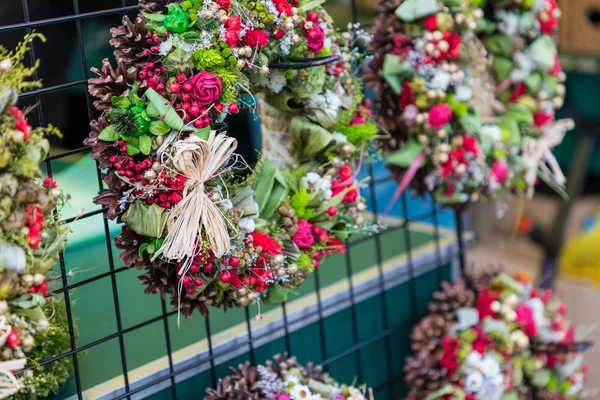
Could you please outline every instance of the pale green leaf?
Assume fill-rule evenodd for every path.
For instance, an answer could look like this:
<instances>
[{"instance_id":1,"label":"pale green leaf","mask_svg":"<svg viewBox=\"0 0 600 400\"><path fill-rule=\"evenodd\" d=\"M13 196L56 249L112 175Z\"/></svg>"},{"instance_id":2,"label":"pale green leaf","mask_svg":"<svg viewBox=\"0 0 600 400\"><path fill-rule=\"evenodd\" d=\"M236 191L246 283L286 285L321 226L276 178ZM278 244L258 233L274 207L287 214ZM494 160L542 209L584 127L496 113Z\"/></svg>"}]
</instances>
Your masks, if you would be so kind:
<instances>
[{"instance_id":1,"label":"pale green leaf","mask_svg":"<svg viewBox=\"0 0 600 400\"><path fill-rule=\"evenodd\" d=\"M105 128L101 132L98 137L99 140L110 142L114 142L120 138L120 134L115 129L114 125L110 125Z\"/></svg>"}]
</instances>

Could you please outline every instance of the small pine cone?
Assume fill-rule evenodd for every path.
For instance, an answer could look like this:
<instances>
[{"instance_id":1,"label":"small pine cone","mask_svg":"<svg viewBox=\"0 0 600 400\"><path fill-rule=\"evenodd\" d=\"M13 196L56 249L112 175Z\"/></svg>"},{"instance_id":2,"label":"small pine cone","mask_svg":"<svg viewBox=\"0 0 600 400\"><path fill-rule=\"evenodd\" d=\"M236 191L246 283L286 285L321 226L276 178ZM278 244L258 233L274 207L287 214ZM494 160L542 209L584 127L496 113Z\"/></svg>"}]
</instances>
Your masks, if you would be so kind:
<instances>
[{"instance_id":1,"label":"small pine cone","mask_svg":"<svg viewBox=\"0 0 600 400\"><path fill-rule=\"evenodd\" d=\"M451 381L444 370L439 367L439 360L426 351L421 351L415 355L407 358L404 366L405 380L406 384L410 388L407 396L408 400L422 400L427 398L431 394L440 389Z\"/></svg>"},{"instance_id":2,"label":"small pine cone","mask_svg":"<svg viewBox=\"0 0 600 400\"><path fill-rule=\"evenodd\" d=\"M475 305L475 294L471 289L467 288L464 281L459 281L453 284L446 282L441 283L442 290L434 293L434 301L430 302L429 308L432 314L440 315L441 316L448 321L456 321L456 311L461 308L472 307Z\"/></svg>"},{"instance_id":3,"label":"small pine cone","mask_svg":"<svg viewBox=\"0 0 600 400\"><path fill-rule=\"evenodd\" d=\"M136 233L131 229L124 225L121 234L115 237L115 244L117 248L124 251L118 256L123 262L126 267L134 267L137 269L141 269L150 264L144 258L139 255L139 246L145 242L144 238Z\"/></svg>"},{"instance_id":4,"label":"small pine cone","mask_svg":"<svg viewBox=\"0 0 600 400\"><path fill-rule=\"evenodd\" d=\"M430 354L433 358L441 359L443 352L443 346L442 339L449 334L451 323L447 321L440 315L430 315L421 320L420 323L415 326L411 334L411 348L415 353L425 351Z\"/></svg>"},{"instance_id":5,"label":"small pine cone","mask_svg":"<svg viewBox=\"0 0 600 400\"><path fill-rule=\"evenodd\" d=\"M127 65L137 66L138 67L152 60L147 54L150 46L147 44L146 37L145 19L140 13L133 23L126 14L123 18L121 26L110 29L112 39L108 42L115 48L114 53L117 62Z\"/></svg>"},{"instance_id":6,"label":"small pine cone","mask_svg":"<svg viewBox=\"0 0 600 400\"><path fill-rule=\"evenodd\" d=\"M114 143L100 140L97 138L100 134L109 124L105 118L102 116L97 120L93 120L90 124L91 130L88 137L84 140L84 144L92 147L92 152L91 157L99 163L99 168L104 169L109 168L113 165L110 161L110 156L118 154L118 150Z\"/></svg>"},{"instance_id":7,"label":"small pine cone","mask_svg":"<svg viewBox=\"0 0 600 400\"><path fill-rule=\"evenodd\" d=\"M140 10L144 12L158 14L165 13L167 9L168 4L176 1L172 0L139 0L139 4Z\"/></svg>"},{"instance_id":8,"label":"small pine cone","mask_svg":"<svg viewBox=\"0 0 600 400\"><path fill-rule=\"evenodd\" d=\"M158 268L154 268L137 277L146 288L144 291L146 295L154 294L160 294L161 298L165 298L168 292L169 286L169 276L168 272L162 269Z\"/></svg>"},{"instance_id":9,"label":"small pine cone","mask_svg":"<svg viewBox=\"0 0 600 400\"><path fill-rule=\"evenodd\" d=\"M88 82L88 89L91 95L99 99L93 103L98 110L103 112L109 110L112 106L111 101L111 97L117 95L122 95L136 81L137 68L130 66L126 67L125 64L118 62L116 70L113 68L108 59L104 59L102 63L102 69L92 68L91 71L96 74L99 78L91 78Z\"/></svg>"},{"instance_id":10,"label":"small pine cone","mask_svg":"<svg viewBox=\"0 0 600 400\"><path fill-rule=\"evenodd\" d=\"M463 279L465 282L465 286L470 289L476 293L480 291L482 286L489 286L492 280L493 280L505 270L502 266L495 266L487 269L481 272L472 271L463 271Z\"/></svg>"},{"instance_id":11,"label":"small pine cone","mask_svg":"<svg viewBox=\"0 0 600 400\"><path fill-rule=\"evenodd\" d=\"M113 220L122 214L121 205L119 202L123 197L123 193L127 190L128 184L121 179L113 172L109 171L108 173L104 173L102 177L108 188L106 189L102 189L99 193L93 200L94 204L102 205L107 207L105 214L106 218Z\"/></svg>"},{"instance_id":12,"label":"small pine cone","mask_svg":"<svg viewBox=\"0 0 600 400\"><path fill-rule=\"evenodd\" d=\"M235 374L219 380L218 384L216 388L207 388L204 400L259 400L261 396L258 390L254 387L259 379L257 368L247 362L240 365L237 369L231 368Z\"/></svg>"}]
</instances>

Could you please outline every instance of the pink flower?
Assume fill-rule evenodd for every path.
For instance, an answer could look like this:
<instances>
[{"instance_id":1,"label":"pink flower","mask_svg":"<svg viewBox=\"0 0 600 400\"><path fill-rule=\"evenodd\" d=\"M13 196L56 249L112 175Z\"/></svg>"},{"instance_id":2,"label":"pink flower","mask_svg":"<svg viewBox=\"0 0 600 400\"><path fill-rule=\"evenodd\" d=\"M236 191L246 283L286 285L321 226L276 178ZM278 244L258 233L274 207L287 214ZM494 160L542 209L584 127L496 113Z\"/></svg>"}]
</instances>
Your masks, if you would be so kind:
<instances>
[{"instance_id":1,"label":"pink flower","mask_svg":"<svg viewBox=\"0 0 600 400\"><path fill-rule=\"evenodd\" d=\"M501 160L498 160L493 163L491 167L491 171L495 177L498 182L504 182L508 175L508 167L507 163Z\"/></svg>"},{"instance_id":2,"label":"pink flower","mask_svg":"<svg viewBox=\"0 0 600 400\"><path fill-rule=\"evenodd\" d=\"M298 223L298 231L293 235L292 240L300 249L304 250L309 248L313 245L315 240L312 231L314 226L306 220L300 220Z\"/></svg>"},{"instance_id":3,"label":"pink flower","mask_svg":"<svg viewBox=\"0 0 600 400\"><path fill-rule=\"evenodd\" d=\"M247 32L243 38L244 44L254 47L261 47L267 45L269 41L269 35L265 31L258 29L252 29Z\"/></svg>"},{"instance_id":4,"label":"pink flower","mask_svg":"<svg viewBox=\"0 0 600 400\"><path fill-rule=\"evenodd\" d=\"M309 50L313 53L318 53L323 50L325 38L325 34L321 26L317 24L313 24L313 29L309 30L305 30L305 35L307 39L307 46Z\"/></svg>"},{"instance_id":5,"label":"pink flower","mask_svg":"<svg viewBox=\"0 0 600 400\"><path fill-rule=\"evenodd\" d=\"M553 113L547 113L539 112L534 115L534 123L537 128L543 128L554 120L554 116Z\"/></svg>"},{"instance_id":6,"label":"pink flower","mask_svg":"<svg viewBox=\"0 0 600 400\"><path fill-rule=\"evenodd\" d=\"M524 304L519 304L515 309L517 316L516 322L522 326L524 333L530 338L534 338L537 334L537 328L534 321L532 309Z\"/></svg>"},{"instance_id":7,"label":"pink flower","mask_svg":"<svg viewBox=\"0 0 600 400\"><path fill-rule=\"evenodd\" d=\"M291 400L290 396L288 394L284 393L278 392L276 396L271 399L272 400Z\"/></svg>"},{"instance_id":8,"label":"pink flower","mask_svg":"<svg viewBox=\"0 0 600 400\"><path fill-rule=\"evenodd\" d=\"M222 90L222 80L216 75L206 71L203 71L191 77L189 81L193 87L191 95L201 106L209 105L216 102L220 97Z\"/></svg>"},{"instance_id":9,"label":"pink flower","mask_svg":"<svg viewBox=\"0 0 600 400\"><path fill-rule=\"evenodd\" d=\"M437 129L442 127L452 120L452 111L449 105L444 103L445 104L439 104L432 107L429 112L429 123L432 128Z\"/></svg>"},{"instance_id":10,"label":"pink flower","mask_svg":"<svg viewBox=\"0 0 600 400\"><path fill-rule=\"evenodd\" d=\"M361 125L366 123L366 120L364 116L358 114L354 116L350 122L350 125Z\"/></svg>"},{"instance_id":11,"label":"pink flower","mask_svg":"<svg viewBox=\"0 0 600 400\"><path fill-rule=\"evenodd\" d=\"M327 241L328 239L328 234L326 230L322 228L315 225L312 226L312 231L314 235L315 236L316 236L319 242L323 243Z\"/></svg>"}]
</instances>

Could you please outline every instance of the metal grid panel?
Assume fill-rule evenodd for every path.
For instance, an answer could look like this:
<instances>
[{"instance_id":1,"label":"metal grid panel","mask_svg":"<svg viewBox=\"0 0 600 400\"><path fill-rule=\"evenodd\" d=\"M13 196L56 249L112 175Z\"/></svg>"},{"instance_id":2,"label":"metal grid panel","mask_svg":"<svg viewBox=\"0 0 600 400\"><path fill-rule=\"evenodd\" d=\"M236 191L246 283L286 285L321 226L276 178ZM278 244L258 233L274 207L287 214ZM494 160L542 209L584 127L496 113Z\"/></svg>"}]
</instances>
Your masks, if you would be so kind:
<instances>
[{"instance_id":1,"label":"metal grid panel","mask_svg":"<svg viewBox=\"0 0 600 400\"><path fill-rule=\"evenodd\" d=\"M353 345L341 352L330 356L327 350L325 316L331 306L323 304L318 269L315 274L314 289L316 293L320 357L320 364L327 366L348 356L353 356L359 378L364 373L359 352L375 342L383 341L385 351L384 360L387 373L384 383L374 388L375 393L388 389L389 398L395 399L399 397L397 386L402 377L393 373L392 346L392 336L401 330L405 330L420 317L417 307L417 298L410 228L412 224L425 220L434 225L435 259L438 280L443 279L442 261L438 220L439 206L435 203L430 211L409 217L408 196L403 194L399 203L402 223L372 237L355 239L347 242L346 265L346 278L349 284L350 307ZM78 359L81 353L115 339L118 339L124 386L124 392L113 399L129 399L147 389L166 382L170 387L170 395L172 399L183 398L177 391L176 378L193 367L208 367L213 387L217 382L216 359L224 354L214 350L211 329L211 316L204 318L208 347L208 358L180 369L173 364L171 335L167 319L177 313L168 309L163 298L158 316L125 328L122 322L121 301L117 288L117 276L127 268L114 263L111 236L108 221L103 218L104 232L109 270L86 279L70 284L64 253L60 258L60 269L62 286L51 294L64 296L67 312L71 350L41 363L45 365L67 357L72 358L77 397L83 399L82 374ZM123 14L135 14L138 7L129 0L118 0L103 2L95 2L93 7L103 9L81 10L80 1L88 7L90 2L83 0L72 0L71 10L64 15L31 19L30 5L37 0L8 0L9 6L16 6L19 1L22 8L22 21L6 24L5 18L0 21L0 42L12 33L18 37L35 29L44 33L44 29L50 27L59 29L66 24L74 24L81 67L82 80L73 78L21 95L21 102L38 102L37 123L45 125L51 114L44 107L48 100L44 101L43 96L54 94L59 95L75 88L85 89L89 68L82 23L112 16L116 25ZM72 307L72 291L79 288L85 296L86 286L103 278L110 278L117 330L113 333L81 346L77 345ZM365 339L360 340L356 293L354 289L351 252L355 246L366 240L373 240L375 245L380 303L382 319L380 332ZM168 374L131 389L125 342L125 335L160 321L164 324L165 344L169 367ZM381 236L392 230L403 230L404 245L407 250L410 309L410 323L396 326L391 325L388 318L390 306L385 296L386 284L384 276ZM368 173L370 178L368 191L364 194L370 201L375 220L379 222L377 188L391 181L391 177L375 178L373 165L368 165ZM248 347L249 358L252 363L256 363L255 344L264 337L253 333L250 308L246 306L245 315L247 338L242 344ZM89 147L77 147L48 157L45 163L48 175L52 176L52 162L78 154L89 154ZM292 353L289 326L300 321L289 319L286 304L281 304L283 323L278 329L282 329L286 352ZM462 236L463 224L461 213L455 212L458 248L457 262L464 269L464 248ZM64 220L68 224L100 214L104 210L98 209ZM89 93L85 91L88 122L94 119L96 114ZM352 21L357 21L357 5L355 0L349 0ZM36 44L31 44L31 63L36 59ZM99 169L97 175L98 189L104 188ZM53 71L47 71L45 75L34 77L50 79ZM45 0L36 2L52 8ZM60 46L60 43L50 43L50 46ZM213 310L213 315L220 310Z\"/></svg>"}]
</instances>

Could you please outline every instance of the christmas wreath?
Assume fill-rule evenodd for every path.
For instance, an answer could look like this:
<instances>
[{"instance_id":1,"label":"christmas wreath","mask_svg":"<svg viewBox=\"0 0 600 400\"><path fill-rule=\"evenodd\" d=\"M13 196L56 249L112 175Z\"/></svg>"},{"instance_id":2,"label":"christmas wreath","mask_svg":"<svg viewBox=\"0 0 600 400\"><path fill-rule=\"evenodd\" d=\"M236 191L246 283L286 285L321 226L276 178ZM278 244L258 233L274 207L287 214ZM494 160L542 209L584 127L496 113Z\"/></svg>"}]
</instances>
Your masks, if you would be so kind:
<instances>
[{"instance_id":1,"label":"christmas wreath","mask_svg":"<svg viewBox=\"0 0 600 400\"><path fill-rule=\"evenodd\" d=\"M125 266L146 270L141 278L147 293L171 294L171 303L187 317L196 309L206 316L209 306L245 306L258 300L271 304L281 303L330 254L345 251L344 239L352 232L375 229L364 220L365 207L357 179L364 150L377 132L360 93L361 82L351 74L359 56L355 51L357 34L336 32L320 1L250 0L184 1L140 2L142 12L133 22L124 16L122 26L111 30L117 69L106 60L89 83L90 93L98 99L93 103L102 114L94 123L86 144L91 145L107 186L94 200L106 208L106 216L124 223L122 232L115 240ZM257 93L265 100L259 105L263 119L263 156L253 170L235 153L237 140L225 134L227 115L239 112L241 106L253 107L247 97Z\"/></svg>"},{"instance_id":2,"label":"christmas wreath","mask_svg":"<svg viewBox=\"0 0 600 400\"><path fill-rule=\"evenodd\" d=\"M444 283L441 291L436 293L430 307L431 314L423 319L413 330L410 343L415 354L405 359L405 379L410 388L409 399L459 399L472 400L547 399L562 400L579 398L585 380L586 370L581 352L590 346L590 342L575 342L575 329L565 318L567 308L548 290L542 290L534 287L529 276L522 272L513 277L497 271L477 277L470 275L455 284Z\"/></svg>"},{"instance_id":3,"label":"christmas wreath","mask_svg":"<svg viewBox=\"0 0 600 400\"><path fill-rule=\"evenodd\" d=\"M46 136L60 133L53 126L32 128L26 118L31 109L22 110L16 106L18 95L25 90L41 87L40 81L27 81L39 66L25 67L22 63L31 42L37 38L45 40L43 36L34 33L29 35L12 52L0 46L0 247L0 398L8 397L25 388L33 390L40 387L32 371L19 375L14 374L30 363L31 357L41 348L54 348L65 343L55 343L54 327L50 326L55 300L47 296L49 284L47 274L54 267L55 262L66 243L66 228L55 222L53 212L64 203L63 195L52 178L42 178L41 164L47 156L50 146ZM62 383L67 377L57 376L54 381ZM59 340L69 342L63 333Z\"/></svg>"},{"instance_id":4,"label":"christmas wreath","mask_svg":"<svg viewBox=\"0 0 600 400\"><path fill-rule=\"evenodd\" d=\"M328 374L323 372L321 366L315 366L311 363L302 367L294 356L289 358L277 355L272 360L268 360L264 365L252 366L247 362L239 365L237 369L232 368L234 375L220 379L216 388L207 388L204 400L229 400L241 398L252 400L264 399L271 400L316 400L320 399L327 400L365 400L373 396L367 397L367 390L365 386L357 387L350 385L341 385L331 378Z\"/></svg>"},{"instance_id":5,"label":"christmas wreath","mask_svg":"<svg viewBox=\"0 0 600 400\"><path fill-rule=\"evenodd\" d=\"M506 193L531 196L539 177L564 196L565 178L551 152L573 126L572 120L555 121L555 110L562 106L565 92L565 77L558 60L555 39L560 13L555 0L526 1L514 0L381 0L372 43L374 57L368 69L366 78L376 90L375 119L391 136L382 143L387 152L387 162L400 184L399 193L410 184L420 193L429 192L440 202L456 206L484 198L497 198Z\"/></svg>"}]
</instances>

